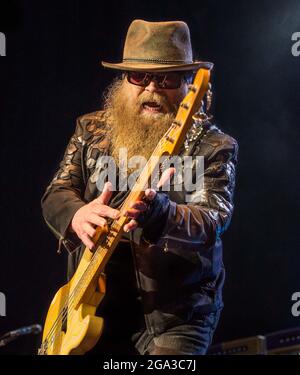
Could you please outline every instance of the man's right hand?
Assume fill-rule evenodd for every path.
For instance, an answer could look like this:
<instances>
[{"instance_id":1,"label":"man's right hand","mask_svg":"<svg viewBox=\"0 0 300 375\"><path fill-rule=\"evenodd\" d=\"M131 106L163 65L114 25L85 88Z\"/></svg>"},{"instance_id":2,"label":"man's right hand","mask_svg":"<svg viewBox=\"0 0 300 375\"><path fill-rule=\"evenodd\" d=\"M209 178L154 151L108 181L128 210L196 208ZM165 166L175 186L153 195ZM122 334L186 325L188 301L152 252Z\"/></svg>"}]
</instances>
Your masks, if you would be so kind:
<instances>
[{"instance_id":1,"label":"man's right hand","mask_svg":"<svg viewBox=\"0 0 300 375\"><path fill-rule=\"evenodd\" d=\"M112 208L107 205L112 195L112 186L110 182L107 182L104 186L104 188L100 196L84 206L79 209L75 214L72 220L70 227L72 231L74 231L81 240L88 248L93 249L95 245L92 240L93 236L95 235L96 231L95 227L100 226L105 226L107 223L105 218L109 218L114 219L118 218L120 212L117 210Z\"/></svg>"}]
</instances>

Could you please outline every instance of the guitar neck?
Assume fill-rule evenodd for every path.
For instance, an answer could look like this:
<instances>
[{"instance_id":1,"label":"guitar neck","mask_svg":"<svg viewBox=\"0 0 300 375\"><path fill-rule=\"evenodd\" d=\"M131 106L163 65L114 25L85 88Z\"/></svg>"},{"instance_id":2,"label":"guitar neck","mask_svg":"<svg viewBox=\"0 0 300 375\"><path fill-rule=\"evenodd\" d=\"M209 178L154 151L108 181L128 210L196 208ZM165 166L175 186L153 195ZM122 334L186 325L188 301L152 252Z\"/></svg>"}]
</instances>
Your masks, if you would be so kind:
<instances>
[{"instance_id":1,"label":"guitar neck","mask_svg":"<svg viewBox=\"0 0 300 375\"><path fill-rule=\"evenodd\" d=\"M145 166L128 196L122 205L120 217L112 222L108 232L103 241L98 245L94 254L88 266L74 290L74 296L75 306L78 306L83 300L88 301L92 296L90 285L96 285L99 277L121 238L123 231L123 227L129 219L123 215L132 203L142 198L146 189L149 185L151 178L158 169L161 157L168 156L177 155L185 139L187 133L193 121L192 117L199 107L208 87L210 75L210 71L205 69L199 69L192 85L189 86L189 92L181 103L175 119L168 130L159 142Z\"/></svg>"}]
</instances>

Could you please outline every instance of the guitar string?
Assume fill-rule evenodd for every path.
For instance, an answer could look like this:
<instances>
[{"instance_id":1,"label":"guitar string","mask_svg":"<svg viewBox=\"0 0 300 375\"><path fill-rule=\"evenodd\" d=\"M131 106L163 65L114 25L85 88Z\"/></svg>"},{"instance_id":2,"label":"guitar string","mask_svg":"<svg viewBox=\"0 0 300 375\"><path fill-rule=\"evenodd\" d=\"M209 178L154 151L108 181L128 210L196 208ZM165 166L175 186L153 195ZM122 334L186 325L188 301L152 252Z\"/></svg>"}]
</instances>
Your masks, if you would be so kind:
<instances>
[{"instance_id":1,"label":"guitar string","mask_svg":"<svg viewBox=\"0 0 300 375\"><path fill-rule=\"evenodd\" d=\"M47 343L52 340L51 345L52 345L56 337L61 334L61 331L58 332L56 329L61 320L61 326L67 317L71 319L72 315L73 315L74 309L72 310L74 303L74 296L78 289L80 292L80 287L84 280L82 279L87 278L87 273L92 266L95 264L96 254L100 255L101 251L103 252L105 248L100 248L99 252L95 252L89 264L81 277L75 286L72 292L61 310L46 337L43 341L41 347L43 351L44 343ZM165 139L162 139L158 144L158 146L161 151ZM172 129L172 127L165 133L168 134ZM159 168L157 173L159 176ZM173 130L175 128L173 123ZM129 195L128 199L131 196ZM114 221L112 225L114 225Z\"/></svg>"},{"instance_id":2,"label":"guitar string","mask_svg":"<svg viewBox=\"0 0 300 375\"><path fill-rule=\"evenodd\" d=\"M74 303L74 296L78 289L80 292L80 287L89 270L95 263L95 258L96 252L91 261L76 285L73 290L65 304L61 310L56 320L53 324L45 339L42 344L42 347L45 342L52 341L51 345L54 341L54 340L61 332L56 330L57 326L63 324L67 316L71 319L71 317L73 314L74 310L72 310ZM164 146L165 139L164 139L158 143L157 148L161 151L163 144ZM155 177L159 177L159 168ZM167 133L168 134L172 130L171 126ZM104 249L100 249L99 256L102 250L102 253ZM113 222L112 226L115 224ZM173 129L175 128L173 125ZM156 149L155 151L152 153L155 153ZM71 310L71 312L68 311Z\"/></svg>"},{"instance_id":3,"label":"guitar string","mask_svg":"<svg viewBox=\"0 0 300 375\"><path fill-rule=\"evenodd\" d=\"M80 288L82 283L88 276L88 269L94 265L96 257L95 258L96 253L95 253L87 268L86 269L76 285L73 290L65 304L61 310L57 318L53 324L45 339L42 344L42 345L52 340L57 337L57 335L61 333L62 332L57 332L56 328L57 328L58 324L63 324L67 315L70 319L74 310L71 309L74 307L74 296L75 292L79 291L80 293ZM101 252L105 252L106 249L102 247L98 250L97 254L101 255Z\"/></svg>"},{"instance_id":4,"label":"guitar string","mask_svg":"<svg viewBox=\"0 0 300 375\"><path fill-rule=\"evenodd\" d=\"M93 257L88 266L81 277L78 282L75 286L73 290L68 299L62 308L46 337L44 341L42 342L50 341L48 340L52 339L52 334L57 326L64 317L68 312L67 310L68 306L70 309L71 305L70 302L72 302L72 298L79 288L86 277L86 275L90 268L93 266L95 258L95 254L94 253ZM113 222L112 226L113 228L114 223ZM128 198L130 199L130 195ZM100 256L100 252L99 250L99 254Z\"/></svg>"},{"instance_id":5,"label":"guitar string","mask_svg":"<svg viewBox=\"0 0 300 375\"><path fill-rule=\"evenodd\" d=\"M79 288L79 285L84 274L83 274L69 296L67 300L61 309L56 319L52 325L45 339L42 344L47 342L51 340L56 329L58 324L62 320L63 323L64 316L68 313L67 309L69 309L73 307L73 298L75 294ZM94 263L92 257L91 261L85 271L86 272L89 270L87 269L91 267Z\"/></svg>"},{"instance_id":6,"label":"guitar string","mask_svg":"<svg viewBox=\"0 0 300 375\"><path fill-rule=\"evenodd\" d=\"M79 280L59 314L57 318L53 324L45 339L42 344L42 348L45 342L54 341L53 339L57 337L61 333L60 331L55 334L56 329L58 324L62 325L68 315L70 319L74 310L72 310L74 303L74 296L78 289L80 290L80 287L89 270L95 262L95 257L96 253L95 253L87 268ZM163 144L164 146L165 138L158 143L157 148L161 151ZM155 177L159 177L159 168ZM166 135L172 130L171 126ZM105 249L100 249L99 254L100 256L100 252ZM175 128L173 125L173 130ZM113 222L112 226L115 224ZM153 153L155 153L155 149ZM71 310L71 312L68 311Z\"/></svg>"},{"instance_id":7,"label":"guitar string","mask_svg":"<svg viewBox=\"0 0 300 375\"><path fill-rule=\"evenodd\" d=\"M93 256L91 261L76 285L73 290L68 299L62 308L56 320L53 324L45 339L42 344L42 346L44 342L46 342L50 341L58 335L54 335L55 331L59 323L63 324L65 319L68 314L68 310L73 308L74 296L78 289L80 290L80 284L85 281L83 280L87 274L87 273L91 267L92 267L95 262L95 258L96 252ZM161 141L160 141L157 146L158 146L161 151L163 141L162 143ZM99 251L99 256L102 250L104 250L102 247ZM157 173L155 177L159 176L159 169ZM114 229L116 229L113 227L115 223L114 221L111 227ZM71 318L72 313L71 315L69 312L69 318Z\"/></svg>"},{"instance_id":8,"label":"guitar string","mask_svg":"<svg viewBox=\"0 0 300 375\"><path fill-rule=\"evenodd\" d=\"M57 326L63 324L68 314L70 319L74 310L70 310L74 307L74 296L77 291L80 290L81 285L88 276L89 268L90 268L94 265L96 256L95 258L96 253L95 252L91 261L73 290L65 304L61 310L56 320L53 324L51 329L48 333L43 343L51 341L58 336L59 332L56 333L56 330ZM101 253L101 252L105 252L106 248L101 248L97 253L100 257ZM117 229L114 221L112 225L111 224L111 229Z\"/></svg>"},{"instance_id":9,"label":"guitar string","mask_svg":"<svg viewBox=\"0 0 300 375\"><path fill-rule=\"evenodd\" d=\"M64 305L55 321L52 326L45 339L42 343L42 349L44 343L53 342L50 344L53 344L54 340L61 332L61 331L58 332L56 328L64 323L67 316L71 319L72 315L75 310L73 309L75 300L74 297L75 293L79 291L80 293L80 287L82 283L84 278L87 278L87 273L89 268L91 268L93 264L94 265L96 257L95 258L95 253L84 273L81 277L68 298L68 299ZM101 255L101 253L105 249L101 248L97 254Z\"/></svg>"}]
</instances>

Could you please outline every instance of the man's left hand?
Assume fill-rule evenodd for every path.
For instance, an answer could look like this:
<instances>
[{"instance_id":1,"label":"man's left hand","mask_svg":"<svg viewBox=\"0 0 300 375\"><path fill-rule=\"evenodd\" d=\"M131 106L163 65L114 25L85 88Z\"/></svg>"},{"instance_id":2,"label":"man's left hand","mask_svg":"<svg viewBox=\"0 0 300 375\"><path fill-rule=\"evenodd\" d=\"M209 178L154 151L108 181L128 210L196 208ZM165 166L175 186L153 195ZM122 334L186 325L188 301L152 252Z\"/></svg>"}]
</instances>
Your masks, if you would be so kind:
<instances>
[{"instance_id":1,"label":"man's left hand","mask_svg":"<svg viewBox=\"0 0 300 375\"><path fill-rule=\"evenodd\" d=\"M159 215L164 213L168 208L169 201L165 197L159 196L157 192L153 189L146 189L145 191L144 200L140 200L132 203L131 208L125 212L125 216L127 216L131 219L128 223L124 225L124 231L129 232L135 229L139 226L145 226L147 219L150 219L149 214L155 215L159 216ZM175 172L175 168L168 168L162 175L160 180L157 185L158 189L164 185L167 181L171 179ZM157 208L153 210L153 204L156 204ZM159 217L156 218L159 219Z\"/></svg>"}]
</instances>

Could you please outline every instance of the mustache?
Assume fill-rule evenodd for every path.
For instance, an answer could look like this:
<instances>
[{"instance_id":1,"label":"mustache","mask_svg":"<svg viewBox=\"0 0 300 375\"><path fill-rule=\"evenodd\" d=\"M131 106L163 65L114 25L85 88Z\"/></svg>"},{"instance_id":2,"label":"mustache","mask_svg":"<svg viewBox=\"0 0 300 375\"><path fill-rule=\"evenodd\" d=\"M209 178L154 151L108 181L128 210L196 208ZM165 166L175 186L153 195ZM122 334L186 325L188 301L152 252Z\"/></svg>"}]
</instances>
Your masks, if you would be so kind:
<instances>
[{"instance_id":1,"label":"mustache","mask_svg":"<svg viewBox=\"0 0 300 375\"><path fill-rule=\"evenodd\" d=\"M160 106L164 109L169 112L173 112L177 109L175 105L171 105L167 98L164 96L155 92L154 93L146 92L146 91L139 95L137 102L137 104L140 108L144 104L148 102L152 102Z\"/></svg>"}]
</instances>

